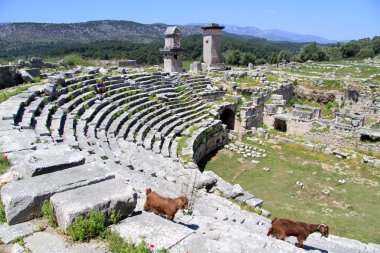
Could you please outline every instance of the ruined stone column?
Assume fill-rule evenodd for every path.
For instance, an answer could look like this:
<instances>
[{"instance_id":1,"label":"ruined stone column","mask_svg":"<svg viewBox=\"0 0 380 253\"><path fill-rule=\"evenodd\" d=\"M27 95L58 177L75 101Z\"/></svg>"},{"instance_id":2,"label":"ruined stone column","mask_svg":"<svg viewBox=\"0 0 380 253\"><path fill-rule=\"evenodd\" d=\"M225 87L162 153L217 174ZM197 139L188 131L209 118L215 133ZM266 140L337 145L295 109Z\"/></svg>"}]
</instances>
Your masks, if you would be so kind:
<instances>
[{"instance_id":1,"label":"ruined stone column","mask_svg":"<svg viewBox=\"0 0 380 253\"><path fill-rule=\"evenodd\" d=\"M183 72L182 59L182 53L183 49L181 47L181 34L179 29L177 26L173 26L167 28L164 34L165 38L165 44L164 48L161 48L160 51L164 56L164 70L171 73L176 72L180 73Z\"/></svg>"},{"instance_id":2,"label":"ruined stone column","mask_svg":"<svg viewBox=\"0 0 380 253\"><path fill-rule=\"evenodd\" d=\"M204 67L208 69L211 68L224 68L224 64L222 59L221 46L221 41L222 31L224 28L223 26L219 26L218 24L213 23L206 26L202 27L203 31L203 55Z\"/></svg>"}]
</instances>

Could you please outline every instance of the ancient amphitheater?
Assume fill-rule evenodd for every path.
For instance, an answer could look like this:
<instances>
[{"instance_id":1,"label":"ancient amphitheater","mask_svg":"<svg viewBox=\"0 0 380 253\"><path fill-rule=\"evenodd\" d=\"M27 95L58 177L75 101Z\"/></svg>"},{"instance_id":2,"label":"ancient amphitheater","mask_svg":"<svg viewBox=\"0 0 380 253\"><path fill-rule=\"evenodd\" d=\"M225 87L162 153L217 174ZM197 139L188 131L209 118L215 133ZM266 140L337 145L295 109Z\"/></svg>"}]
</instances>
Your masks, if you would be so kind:
<instances>
[{"instance_id":1,"label":"ancient amphitheater","mask_svg":"<svg viewBox=\"0 0 380 253\"><path fill-rule=\"evenodd\" d=\"M49 83L43 86L36 86L7 100L0 104L0 151L8 156L11 162L14 179L21 178L5 184L1 189L1 196L8 224L0 224L0 238L5 244L14 242L17 237L23 237L25 248L32 252L108 252L105 248L90 243L70 244L63 240L61 235L38 230L41 207L45 200L51 200L60 228L65 229L79 216L96 209L109 216L112 209L119 210L124 218L112 228L126 240L138 241L142 238L159 248L166 248L173 252L301 252L305 250L313 252L380 252L380 245L368 244L331 235L326 239L315 233L307 239L305 249L298 249L293 238L283 242L267 236L270 219L252 212L245 211L229 199L260 209L264 202L236 185L232 185L210 172L200 173L196 162L210 151L227 143L229 123L235 112L228 101L215 109L211 102L224 96L223 92L214 88L212 82L201 74L171 74L159 71L152 73L145 72L118 74L116 66L102 77L107 88L103 98L93 92L99 75L91 73L67 78L53 75L49 77ZM179 212L173 222L163 219L156 215L142 211L147 186L165 195L174 197L184 193L190 200L189 212Z\"/></svg>"}]
</instances>

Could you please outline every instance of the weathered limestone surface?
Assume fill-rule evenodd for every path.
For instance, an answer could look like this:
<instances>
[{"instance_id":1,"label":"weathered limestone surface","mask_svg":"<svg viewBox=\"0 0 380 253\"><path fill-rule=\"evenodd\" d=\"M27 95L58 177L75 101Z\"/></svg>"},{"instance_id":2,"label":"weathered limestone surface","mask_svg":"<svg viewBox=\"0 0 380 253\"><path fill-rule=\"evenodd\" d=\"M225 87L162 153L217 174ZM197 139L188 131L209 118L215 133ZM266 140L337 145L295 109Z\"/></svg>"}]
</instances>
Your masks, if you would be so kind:
<instances>
[{"instance_id":1,"label":"weathered limestone surface","mask_svg":"<svg viewBox=\"0 0 380 253\"><path fill-rule=\"evenodd\" d=\"M164 218L159 216L152 213L143 212L141 215L134 216L127 219L123 221L119 224L110 228L116 231L126 240L131 240L136 243L140 242L142 238L145 238L145 241L155 245L155 248L169 248L176 244L193 233L194 231L185 226L169 221Z\"/></svg>"},{"instance_id":2,"label":"weathered limestone surface","mask_svg":"<svg viewBox=\"0 0 380 253\"><path fill-rule=\"evenodd\" d=\"M77 188L95 183L114 178L114 174L111 174L108 168L100 164L94 163L84 165L61 171L13 182L2 187L1 192L1 196L8 224L14 224L32 219L41 214L41 207L44 201L50 198L53 194Z\"/></svg>"},{"instance_id":3,"label":"weathered limestone surface","mask_svg":"<svg viewBox=\"0 0 380 253\"><path fill-rule=\"evenodd\" d=\"M103 213L108 217L110 216L112 210L114 210L116 214L119 213L122 217L126 217L132 213L137 203L137 195L134 189L127 182L120 179L113 179L68 191L63 192L53 195L50 199L55 211L58 225L64 229L66 229L78 216L87 214L91 211L99 211Z\"/></svg>"},{"instance_id":4,"label":"weathered limestone surface","mask_svg":"<svg viewBox=\"0 0 380 253\"><path fill-rule=\"evenodd\" d=\"M11 226L10 227L7 223L0 224L0 238L2 242L7 244L8 243L14 240L18 237L22 237L29 234L33 233L39 226L38 222L34 221L28 221L30 222L21 223Z\"/></svg>"},{"instance_id":5,"label":"weathered limestone surface","mask_svg":"<svg viewBox=\"0 0 380 253\"><path fill-rule=\"evenodd\" d=\"M13 152L17 151L26 150L31 150L36 149L34 142L36 138L35 132L31 131L26 131L26 130L22 132L18 132L17 134L4 134L0 139L0 152L5 153Z\"/></svg>"},{"instance_id":6,"label":"weathered limestone surface","mask_svg":"<svg viewBox=\"0 0 380 253\"><path fill-rule=\"evenodd\" d=\"M73 245L61 239L58 235L52 234L45 232L38 232L24 239L25 243L25 247L26 247L33 253L54 253L52 252L59 253L105 253L110 252L103 246L99 247L96 245L86 243L78 244Z\"/></svg>"}]
</instances>

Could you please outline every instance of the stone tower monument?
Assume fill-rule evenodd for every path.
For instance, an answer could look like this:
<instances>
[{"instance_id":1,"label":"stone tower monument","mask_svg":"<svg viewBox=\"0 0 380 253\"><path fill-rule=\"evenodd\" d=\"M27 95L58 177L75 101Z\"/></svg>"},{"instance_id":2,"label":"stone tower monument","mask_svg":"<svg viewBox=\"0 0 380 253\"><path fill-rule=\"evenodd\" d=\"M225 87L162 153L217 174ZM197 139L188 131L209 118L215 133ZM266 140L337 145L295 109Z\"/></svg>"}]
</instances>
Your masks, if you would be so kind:
<instances>
[{"instance_id":1,"label":"stone tower monument","mask_svg":"<svg viewBox=\"0 0 380 253\"><path fill-rule=\"evenodd\" d=\"M207 68L215 68L213 67L219 68L224 67L223 60L222 62L221 45L221 39L222 31L224 27L214 23L209 24L209 25L202 27L203 31L203 55L204 67Z\"/></svg>"},{"instance_id":2,"label":"stone tower monument","mask_svg":"<svg viewBox=\"0 0 380 253\"><path fill-rule=\"evenodd\" d=\"M181 47L181 34L179 29L177 26L173 26L167 28L164 34L165 38L165 47L160 49L160 52L164 54L164 71L172 73L173 72L181 72L183 71L182 62L182 51L183 51Z\"/></svg>"}]
</instances>

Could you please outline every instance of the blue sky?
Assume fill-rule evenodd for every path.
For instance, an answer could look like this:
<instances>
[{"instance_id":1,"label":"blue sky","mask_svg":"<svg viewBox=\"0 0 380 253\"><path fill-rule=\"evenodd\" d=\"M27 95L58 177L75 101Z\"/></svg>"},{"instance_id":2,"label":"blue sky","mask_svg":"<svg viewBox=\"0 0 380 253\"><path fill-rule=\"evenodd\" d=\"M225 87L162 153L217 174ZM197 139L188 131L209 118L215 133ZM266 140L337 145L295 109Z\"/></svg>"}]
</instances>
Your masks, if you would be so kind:
<instances>
[{"instance_id":1,"label":"blue sky","mask_svg":"<svg viewBox=\"0 0 380 253\"><path fill-rule=\"evenodd\" d=\"M160 22L170 24L206 23L213 22L243 26L255 26L262 29L279 29L302 34L318 35L328 39L341 40L355 39L380 35L380 0L374 0L286 0L201 0L176 1L164 0L108 0L104 1L98 0L0 0L0 22L36 22L59 23L69 23L108 19L115 20L129 20L147 24Z\"/></svg>"}]
</instances>

